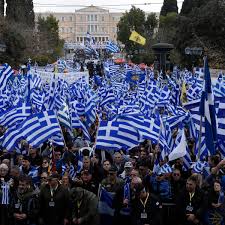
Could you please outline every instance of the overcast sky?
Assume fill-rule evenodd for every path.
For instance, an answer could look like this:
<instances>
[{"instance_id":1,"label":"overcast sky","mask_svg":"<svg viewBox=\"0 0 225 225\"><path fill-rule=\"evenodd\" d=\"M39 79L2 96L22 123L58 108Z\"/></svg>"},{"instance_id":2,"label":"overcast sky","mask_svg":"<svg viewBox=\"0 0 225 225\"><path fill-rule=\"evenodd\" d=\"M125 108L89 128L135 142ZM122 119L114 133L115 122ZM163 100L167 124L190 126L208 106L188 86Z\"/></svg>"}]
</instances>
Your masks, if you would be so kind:
<instances>
[{"instance_id":1,"label":"overcast sky","mask_svg":"<svg viewBox=\"0 0 225 225\"><path fill-rule=\"evenodd\" d=\"M55 12L73 12L77 9L78 9L91 5L99 6L109 10L109 11L113 12L117 11L118 12L122 12L130 9L132 4L141 9L147 12L160 12L161 7L163 2L163 0L115 0L111 1L101 0L33 0L34 4L34 8L35 12L44 12L48 11ZM178 0L178 5L179 9L181 8L183 0ZM153 4L148 4L151 3Z\"/></svg>"}]
</instances>

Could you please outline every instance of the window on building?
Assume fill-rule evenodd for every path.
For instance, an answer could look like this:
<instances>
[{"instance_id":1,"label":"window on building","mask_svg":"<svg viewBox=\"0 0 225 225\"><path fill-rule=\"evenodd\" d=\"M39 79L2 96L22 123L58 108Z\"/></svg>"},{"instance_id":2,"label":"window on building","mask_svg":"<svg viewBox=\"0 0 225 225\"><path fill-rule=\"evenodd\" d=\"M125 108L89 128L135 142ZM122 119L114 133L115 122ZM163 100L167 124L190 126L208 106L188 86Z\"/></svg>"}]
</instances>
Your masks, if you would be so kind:
<instances>
[{"instance_id":1,"label":"window on building","mask_svg":"<svg viewBox=\"0 0 225 225\"><path fill-rule=\"evenodd\" d=\"M96 24L95 26L95 32L99 31L98 30L98 26Z\"/></svg>"},{"instance_id":2,"label":"window on building","mask_svg":"<svg viewBox=\"0 0 225 225\"><path fill-rule=\"evenodd\" d=\"M73 28L71 26L69 29L70 34L71 33L73 32Z\"/></svg>"},{"instance_id":3,"label":"window on building","mask_svg":"<svg viewBox=\"0 0 225 225\"><path fill-rule=\"evenodd\" d=\"M64 22L65 21L65 17L62 17L61 20L62 21Z\"/></svg>"},{"instance_id":4,"label":"window on building","mask_svg":"<svg viewBox=\"0 0 225 225\"><path fill-rule=\"evenodd\" d=\"M95 15L95 21L97 21L97 15Z\"/></svg>"},{"instance_id":5,"label":"window on building","mask_svg":"<svg viewBox=\"0 0 225 225\"><path fill-rule=\"evenodd\" d=\"M81 14L80 19L80 21L83 21L83 18Z\"/></svg>"},{"instance_id":6,"label":"window on building","mask_svg":"<svg viewBox=\"0 0 225 225\"><path fill-rule=\"evenodd\" d=\"M69 19L71 23L73 19L71 15L69 18Z\"/></svg>"},{"instance_id":7,"label":"window on building","mask_svg":"<svg viewBox=\"0 0 225 225\"><path fill-rule=\"evenodd\" d=\"M104 42L105 41L105 37L102 37L102 41Z\"/></svg>"},{"instance_id":8,"label":"window on building","mask_svg":"<svg viewBox=\"0 0 225 225\"><path fill-rule=\"evenodd\" d=\"M87 18L88 21L90 21L90 15L88 15Z\"/></svg>"},{"instance_id":9,"label":"window on building","mask_svg":"<svg viewBox=\"0 0 225 225\"><path fill-rule=\"evenodd\" d=\"M94 15L91 15L91 21L94 21Z\"/></svg>"},{"instance_id":10,"label":"window on building","mask_svg":"<svg viewBox=\"0 0 225 225\"><path fill-rule=\"evenodd\" d=\"M108 41L108 37L106 37L106 41Z\"/></svg>"},{"instance_id":11,"label":"window on building","mask_svg":"<svg viewBox=\"0 0 225 225\"><path fill-rule=\"evenodd\" d=\"M112 20L115 21L115 17L112 17Z\"/></svg>"},{"instance_id":12,"label":"window on building","mask_svg":"<svg viewBox=\"0 0 225 225\"><path fill-rule=\"evenodd\" d=\"M80 41L83 42L83 37L82 38L81 36Z\"/></svg>"},{"instance_id":13,"label":"window on building","mask_svg":"<svg viewBox=\"0 0 225 225\"><path fill-rule=\"evenodd\" d=\"M79 42L79 37L77 37L77 42Z\"/></svg>"},{"instance_id":14,"label":"window on building","mask_svg":"<svg viewBox=\"0 0 225 225\"><path fill-rule=\"evenodd\" d=\"M102 21L104 21L104 16L102 16Z\"/></svg>"}]
</instances>

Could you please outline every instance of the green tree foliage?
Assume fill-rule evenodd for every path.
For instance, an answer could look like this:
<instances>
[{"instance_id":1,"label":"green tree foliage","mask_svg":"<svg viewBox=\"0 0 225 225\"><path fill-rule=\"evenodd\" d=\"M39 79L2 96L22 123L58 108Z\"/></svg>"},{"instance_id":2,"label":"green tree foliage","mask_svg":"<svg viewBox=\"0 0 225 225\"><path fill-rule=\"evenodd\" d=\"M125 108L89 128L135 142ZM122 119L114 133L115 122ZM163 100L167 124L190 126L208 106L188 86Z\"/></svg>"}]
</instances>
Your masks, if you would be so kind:
<instances>
[{"instance_id":1,"label":"green tree foliage","mask_svg":"<svg viewBox=\"0 0 225 225\"><path fill-rule=\"evenodd\" d=\"M0 31L2 40L3 40L7 47L6 50L6 52L0 55L0 62L6 62L12 65L12 66L17 65L21 62L21 60L25 55L26 44L25 46L26 41L21 33L21 29L18 29L18 27L8 23L4 20L0 20Z\"/></svg>"},{"instance_id":2,"label":"green tree foliage","mask_svg":"<svg viewBox=\"0 0 225 225\"><path fill-rule=\"evenodd\" d=\"M160 16L165 16L169 13L178 13L178 11L177 0L164 0L164 1L163 5L161 9Z\"/></svg>"},{"instance_id":3,"label":"green tree foliage","mask_svg":"<svg viewBox=\"0 0 225 225\"><path fill-rule=\"evenodd\" d=\"M208 3L208 0L184 0L184 2L183 2L180 14L183 15L187 15L192 12L192 10L196 9L194 8L198 8L202 6L203 6Z\"/></svg>"},{"instance_id":4,"label":"green tree foliage","mask_svg":"<svg viewBox=\"0 0 225 225\"><path fill-rule=\"evenodd\" d=\"M146 19L144 11L140 9L133 6L129 12L127 12L121 17L119 22L117 26L118 26L117 39L125 45L125 50L128 54L133 55L132 61L137 62L137 63L142 62L147 62L146 59L149 59L151 53L150 51L151 39L152 41L154 31L157 26L158 22L154 13L149 14ZM133 30L134 30L144 37L146 38L146 44L145 46L141 46L141 45L129 40L130 35L132 31Z\"/></svg>"},{"instance_id":5,"label":"green tree foliage","mask_svg":"<svg viewBox=\"0 0 225 225\"><path fill-rule=\"evenodd\" d=\"M173 12L174 13L169 13L165 16L160 16L160 23L158 33L158 39L162 42L164 42L173 43L175 34L176 34L177 30L176 28L177 24L178 14Z\"/></svg>"},{"instance_id":6,"label":"green tree foliage","mask_svg":"<svg viewBox=\"0 0 225 225\"><path fill-rule=\"evenodd\" d=\"M20 23L31 28L34 28L35 23L34 20L35 16L34 15L33 4L33 0L6 0L7 4L6 13L7 20L14 23Z\"/></svg>"},{"instance_id":7,"label":"green tree foliage","mask_svg":"<svg viewBox=\"0 0 225 225\"><path fill-rule=\"evenodd\" d=\"M0 17L3 17L4 15L4 0L0 0Z\"/></svg>"},{"instance_id":8,"label":"green tree foliage","mask_svg":"<svg viewBox=\"0 0 225 225\"><path fill-rule=\"evenodd\" d=\"M176 48L183 54L183 58L185 58L184 54L184 50L187 46L194 47L203 47L212 63L213 64L217 64L224 65L225 57L225 22L225 7L222 1L209 0L206 5L205 3L199 7L194 7L188 14L180 16L177 25L177 32L174 39L175 41Z\"/></svg>"},{"instance_id":9,"label":"green tree foliage","mask_svg":"<svg viewBox=\"0 0 225 225\"><path fill-rule=\"evenodd\" d=\"M130 11L125 13L124 16L122 16L118 24L118 31L117 36L118 40L125 44L125 49L128 50L135 49L140 47L139 45L133 42L129 41L129 37L132 31L133 30L134 30L140 34L143 35L144 31L145 13L140 9L133 6L132 7Z\"/></svg>"},{"instance_id":10,"label":"green tree foliage","mask_svg":"<svg viewBox=\"0 0 225 225\"><path fill-rule=\"evenodd\" d=\"M60 56L62 54L62 50L64 42L59 38L59 31L58 22L56 18L52 15L51 15L46 18L39 17L38 20L38 44L39 54L42 55L48 55L51 60L56 60L58 56Z\"/></svg>"}]
</instances>

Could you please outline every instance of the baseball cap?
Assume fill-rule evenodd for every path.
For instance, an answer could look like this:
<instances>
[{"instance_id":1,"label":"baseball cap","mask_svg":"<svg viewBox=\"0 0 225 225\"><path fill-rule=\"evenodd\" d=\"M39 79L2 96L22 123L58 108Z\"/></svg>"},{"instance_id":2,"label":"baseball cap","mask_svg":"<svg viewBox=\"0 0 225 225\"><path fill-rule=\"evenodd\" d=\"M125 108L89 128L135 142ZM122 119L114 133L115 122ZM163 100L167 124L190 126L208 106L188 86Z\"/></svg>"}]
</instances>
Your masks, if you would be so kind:
<instances>
[{"instance_id":1,"label":"baseball cap","mask_svg":"<svg viewBox=\"0 0 225 225\"><path fill-rule=\"evenodd\" d=\"M133 167L132 162L126 162L124 166L124 168L132 168Z\"/></svg>"}]
</instances>

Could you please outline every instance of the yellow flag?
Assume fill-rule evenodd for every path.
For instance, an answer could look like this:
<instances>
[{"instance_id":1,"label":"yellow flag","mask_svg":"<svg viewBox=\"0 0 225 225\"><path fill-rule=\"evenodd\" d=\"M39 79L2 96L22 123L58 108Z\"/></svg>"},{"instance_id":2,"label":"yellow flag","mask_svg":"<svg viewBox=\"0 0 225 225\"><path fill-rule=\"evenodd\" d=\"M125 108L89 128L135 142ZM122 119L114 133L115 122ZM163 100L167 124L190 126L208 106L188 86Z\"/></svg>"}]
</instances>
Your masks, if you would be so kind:
<instances>
[{"instance_id":1,"label":"yellow flag","mask_svg":"<svg viewBox=\"0 0 225 225\"><path fill-rule=\"evenodd\" d=\"M132 31L131 36L130 34L129 40L133 41L142 45L145 45L146 41L146 38L145 38L139 34L135 31Z\"/></svg>"},{"instance_id":2,"label":"yellow flag","mask_svg":"<svg viewBox=\"0 0 225 225\"><path fill-rule=\"evenodd\" d=\"M181 97L181 101L182 103L186 103L187 101L187 91L185 82L183 82L182 86Z\"/></svg>"}]
</instances>

